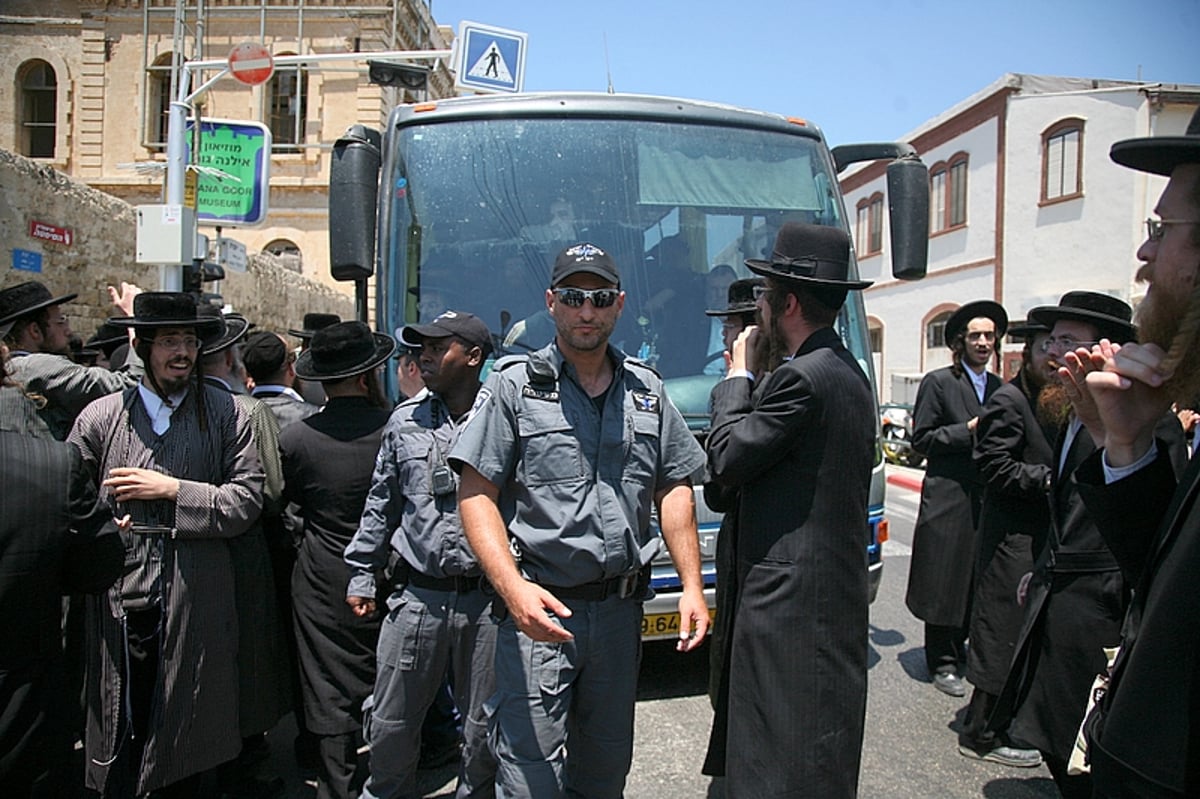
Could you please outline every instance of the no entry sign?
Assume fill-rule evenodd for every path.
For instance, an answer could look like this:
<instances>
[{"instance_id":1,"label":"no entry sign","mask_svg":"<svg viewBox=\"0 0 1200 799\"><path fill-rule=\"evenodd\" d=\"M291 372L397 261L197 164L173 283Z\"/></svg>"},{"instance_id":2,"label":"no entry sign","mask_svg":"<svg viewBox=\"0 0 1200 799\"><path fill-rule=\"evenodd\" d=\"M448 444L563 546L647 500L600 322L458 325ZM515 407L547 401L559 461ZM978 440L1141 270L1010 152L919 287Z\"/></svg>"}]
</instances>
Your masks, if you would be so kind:
<instances>
[{"instance_id":1,"label":"no entry sign","mask_svg":"<svg viewBox=\"0 0 1200 799\"><path fill-rule=\"evenodd\" d=\"M234 47L229 54L227 61L230 72L235 79L244 84L253 86L263 83L271 77L274 68L273 59L269 51L264 45L257 43L243 43Z\"/></svg>"}]
</instances>

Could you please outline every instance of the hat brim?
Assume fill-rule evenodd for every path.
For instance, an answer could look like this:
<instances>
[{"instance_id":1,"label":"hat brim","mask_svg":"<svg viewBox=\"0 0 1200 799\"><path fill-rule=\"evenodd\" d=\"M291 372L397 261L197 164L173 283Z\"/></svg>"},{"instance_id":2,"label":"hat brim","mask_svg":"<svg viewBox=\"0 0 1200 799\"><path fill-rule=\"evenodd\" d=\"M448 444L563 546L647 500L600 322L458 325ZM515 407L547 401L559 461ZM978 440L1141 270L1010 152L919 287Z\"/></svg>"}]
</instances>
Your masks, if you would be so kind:
<instances>
[{"instance_id":1,"label":"hat brim","mask_svg":"<svg viewBox=\"0 0 1200 799\"><path fill-rule=\"evenodd\" d=\"M1176 167L1185 164L1200 164L1200 136L1159 136L1123 140L1113 144L1110 149L1110 157L1115 163L1140 171L1169 177Z\"/></svg>"},{"instance_id":2,"label":"hat brim","mask_svg":"<svg viewBox=\"0 0 1200 799\"><path fill-rule=\"evenodd\" d=\"M597 276L615 285L620 286L619 276L614 275L611 270L600 267L580 264L574 267L569 271L559 276L553 285L558 287L566 279L577 274L586 273Z\"/></svg>"},{"instance_id":3,"label":"hat brim","mask_svg":"<svg viewBox=\"0 0 1200 799\"><path fill-rule=\"evenodd\" d=\"M305 349L295 361L294 367L297 377L308 380L325 381L345 379L371 370L386 361L396 349L397 343L392 337L382 333L372 332L375 346L373 354L358 365L343 367L331 372L321 372L313 362L311 349Z\"/></svg>"},{"instance_id":4,"label":"hat brim","mask_svg":"<svg viewBox=\"0 0 1200 799\"><path fill-rule=\"evenodd\" d=\"M204 354L213 354L223 351L235 343L245 335L251 326L247 319L236 316L227 316L225 320L225 330L220 336L213 340L205 342L203 349Z\"/></svg>"},{"instance_id":5,"label":"hat brim","mask_svg":"<svg viewBox=\"0 0 1200 799\"><path fill-rule=\"evenodd\" d=\"M753 273L766 277L808 285L861 290L873 285L873 281L838 280L829 278L821 278L802 276L779 269L774 262L761 259L747 259L744 263Z\"/></svg>"},{"instance_id":6,"label":"hat brim","mask_svg":"<svg viewBox=\"0 0 1200 799\"><path fill-rule=\"evenodd\" d=\"M0 322L0 338L7 336L13 326L15 320L9 320L11 321Z\"/></svg>"},{"instance_id":7,"label":"hat brim","mask_svg":"<svg viewBox=\"0 0 1200 799\"><path fill-rule=\"evenodd\" d=\"M1007 331L1007 335L1012 338L1019 341L1024 341L1032 338L1041 333L1048 333L1050 328L1044 325L1036 323L1023 323L1010 326Z\"/></svg>"},{"instance_id":8,"label":"hat brim","mask_svg":"<svg viewBox=\"0 0 1200 799\"><path fill-rule=\"evenodd\" d=\"M0 325L12 323L19 319L42 309L66 303L71 301L78 297L77 292L63 296L50 298L21 309L7 316L0 320Z\"/></svg>"},{"instance_id":9,"label":"hat brim","mask_svg":"<svg viewBox=\"0 0 1200 799\"><path fill-rule=\"evenodd\" d=\"M307 341L313 337L317 331L313 330L302 330L290 329L287 331L288 335Z\"/></svg>"},{"instance_id":10,"label":"hat brim","mask_svg":"<svg viewBox=\"0 0 1200 799\"><path fill-rule=\"evenodd\" d=\"M709 309L704 311L705 315L712 317L718 317L738 315L746 313L754 313L757 309L757 304L752 301L729 306L724 309Z\"/></svg>"},{"instance_id":11,"label":"hat brim","mask_svg":"<svg viewBox=\"0 0 1200 799\"><path fill-rule=\"evenodd\" d=\"M990 318L995 323L997 339L1003 337L1008 329L1008 318L1007 313L1001 305L991 300L978 300L963 305L950 316L946 323L944 330L944 336L947 344L968 325L971 319L982 317Z\"/></svg>"},{"instance_id":12,"label":"hat brim","mask_svg":"<svg viewBox=\"0 0 1200 799\"><path fill-rule=\"evenodd\" d=\"M171 328L194 328L198 336L208 339L214 336L220 336L224 329L225 320L219 317L207 318L157 319L152 320L140 319L136 317L114 317L107 320L109 323L123 327L132 328L136 331L152 329Z\"/></svg>"},{"instance_id":13,"label":"hat brim","mask_svg":"<svg viewBox=\"0 0 1200 799\"><path fill-rule=\"evenodd\" d=\"M1033 309L1028 314L1029 318L1051 329L1057 321L1064 320L1084 322L1098 327L1100 337L1123 343L1136 339L1136 325L1105 314L1077 308L1065 308L1058 306L1041 306Z\"/></svg>"}]
</instances>

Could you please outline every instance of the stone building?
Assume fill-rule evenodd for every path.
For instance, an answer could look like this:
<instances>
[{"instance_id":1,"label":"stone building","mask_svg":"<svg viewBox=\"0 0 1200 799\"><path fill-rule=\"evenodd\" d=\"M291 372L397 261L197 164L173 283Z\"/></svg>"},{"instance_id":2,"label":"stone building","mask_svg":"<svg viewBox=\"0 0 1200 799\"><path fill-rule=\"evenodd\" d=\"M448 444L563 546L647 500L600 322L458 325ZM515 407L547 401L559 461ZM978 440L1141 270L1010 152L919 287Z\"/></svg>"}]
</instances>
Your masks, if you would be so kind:
<instances>
[{"instance_id":1,"label":"stone building","mask_svg":"<svg viewBox=\"0 0 1200 799\"><path fill-rule=\"evenodd\" d=\"M240 42L262 42L274 56L449 48L450 32L435 26L428 0L87 0L5 0L0 5L0 149L9 150L134 205L162 203L168 107L172 95L172 60L181 56L190 60L223 58ZM204 117L261 121L270 127L273 139L270 166L269 213L261 226L223 230L223 235L241 241L250 253L272 253L301 275L349 293L352 287L332 281L328 273L327 193L331 144L353 123L382 127L389 109L396 103L452 95L454 82L444 63L436 62L423 91L369 84L366 63L314 63L278 68L267 82L250 88L227 77L208 89L201 110Z\"/></svg>"}]
</instances>

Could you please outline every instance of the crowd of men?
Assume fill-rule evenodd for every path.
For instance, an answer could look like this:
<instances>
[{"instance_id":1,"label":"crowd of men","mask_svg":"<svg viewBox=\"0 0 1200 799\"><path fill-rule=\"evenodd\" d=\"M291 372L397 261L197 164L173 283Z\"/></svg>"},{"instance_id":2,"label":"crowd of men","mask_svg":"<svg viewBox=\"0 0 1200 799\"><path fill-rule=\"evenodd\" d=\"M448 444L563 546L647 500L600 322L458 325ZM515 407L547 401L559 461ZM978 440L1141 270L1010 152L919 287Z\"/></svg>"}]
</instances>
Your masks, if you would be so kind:
<instances>
[{"instance_id":1,"label":"crowd of men","mask_svg":"<svg viewBox=\"0 0 1200 799\"><path fill-rule=\"evenodd\" d=\"M608 342L625 303L620 266L602 247L582 241L558 252L543 299L555 336L537 351L498 359L480 381L496 341L480 318L450 309L393 337L328 315L308 314L289 339L179 293L109 288L117 313L88 343L107 366L69 359L68 301L34 280L0 290L0 469L6 496L0 516L0 794L6 796L279 797L283 781L263 771L266 732L294 711L296 760L316 776L318 797L413 797L421 764L458 761L457 797L621 797L631 764L641 616L652 561L665 543L681 580L679 651L694 651L708 635L692 482L723 517L710 696L716 710L703 772L724 778L725 795L852 797L857 791L867 697L868 576L861 535L875 453L874 401L867 378L833 327L849 294L871 285L853 278L849 237L839 228L784 222L769 257L745 261L755 278L726 282L728 306L709 309L709 354L721 356L706 447L691 434L655 371ZM1009 330L1006 310L987 299L962 306L945 325L954 364L925 376L915 405L914 446L928 457L907 604L924 625L932 685L955 698L974 686L958 748L962 755L1017 766L1047 765L1064 797L1193 796L1200 792L1200 596L1193 587L1200 562L1200 458L1189 458L1177 410L1200 393L1200 112L1185 135L1116 143L1116 162L1170 177L1138 256L1149 288L1136 322L1129 304L1100 293L1074 290ZM1023 338L1022 371L1006 386L987 370L1005 333ZM379 371L399 350L400 404L385 398Z\"/></svg>"}]
</instances>

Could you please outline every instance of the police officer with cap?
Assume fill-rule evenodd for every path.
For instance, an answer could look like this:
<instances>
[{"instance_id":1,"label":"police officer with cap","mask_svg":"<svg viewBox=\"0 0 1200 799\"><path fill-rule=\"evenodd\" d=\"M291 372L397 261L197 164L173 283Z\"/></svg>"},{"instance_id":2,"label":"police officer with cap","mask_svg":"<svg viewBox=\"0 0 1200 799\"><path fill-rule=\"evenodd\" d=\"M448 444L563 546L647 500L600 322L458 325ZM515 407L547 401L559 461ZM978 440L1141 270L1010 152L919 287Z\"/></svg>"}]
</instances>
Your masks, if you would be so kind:
<instances>
[{"instance_id":1,"label":"police officer with cap","mask_svg":"<svg viewBox=\"0 0 1200 799\"><path fill-rule=\"evenodd\" d=\"M505 613L498 628L492 744L498 760L497 796L621 796L630 765L642 609L650 564L660 547L649 527L651 502L656 503L663 535L682 580L680 651L694 650L707 633L708 615L702 592L691 477L704 466L704 454L669 398L657 373L607 343L624 304L617 265L607 252L587 242L562 249L556 258L545 300L556 327L556 339L539 351L498 361L449 459L461 471L460 510L466 534Z\"/></svg>"}]
</instances>

